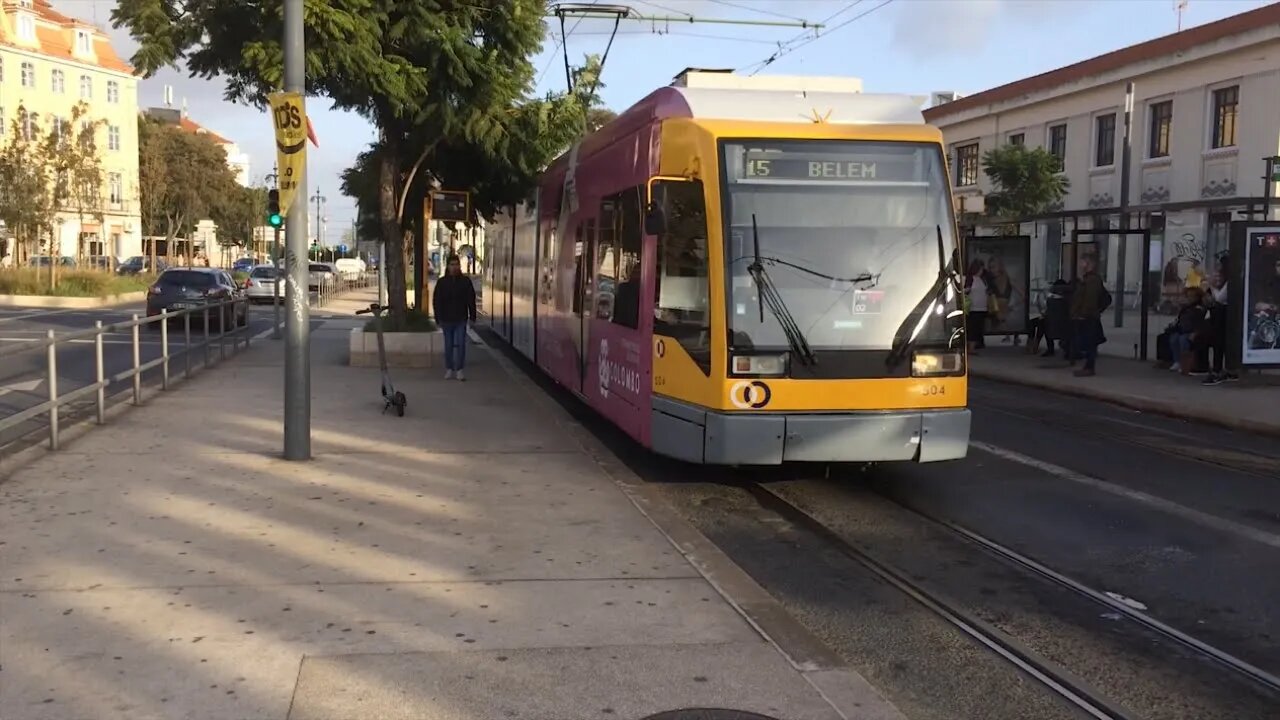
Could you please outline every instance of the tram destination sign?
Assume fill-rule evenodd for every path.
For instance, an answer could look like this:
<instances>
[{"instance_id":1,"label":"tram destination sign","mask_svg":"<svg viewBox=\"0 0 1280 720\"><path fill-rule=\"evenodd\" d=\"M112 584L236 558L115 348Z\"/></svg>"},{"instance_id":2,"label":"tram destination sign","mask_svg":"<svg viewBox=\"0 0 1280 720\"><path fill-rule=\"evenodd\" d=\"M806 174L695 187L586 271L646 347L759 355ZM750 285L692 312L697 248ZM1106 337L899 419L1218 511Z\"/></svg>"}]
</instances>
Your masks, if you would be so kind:
<instances>
[{"instance_id":1,"label":"tram destination sign","mask_svg":"<svg viewBox=\"0 0 1280 720\"><path fill-rule=\"evenodd\" d=\"M917 153L890 154L886 153L817 153L811 150L794 152L784 151L747 149L742 155L742 165L738 168L739 180L828 182L835 183L891 183L924 181L921 159Z\"/></svg>"}]
</instances>

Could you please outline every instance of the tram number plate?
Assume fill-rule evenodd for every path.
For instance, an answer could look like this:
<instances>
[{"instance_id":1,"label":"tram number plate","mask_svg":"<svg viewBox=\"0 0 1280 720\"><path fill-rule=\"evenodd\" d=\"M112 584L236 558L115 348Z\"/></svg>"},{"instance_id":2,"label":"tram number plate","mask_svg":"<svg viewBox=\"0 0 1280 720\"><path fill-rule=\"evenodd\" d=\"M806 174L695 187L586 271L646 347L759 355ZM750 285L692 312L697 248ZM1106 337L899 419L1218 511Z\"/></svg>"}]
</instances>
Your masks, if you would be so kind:
<instances>
[{"instance_id":1,"label":"tram number plate","mask_svg":"<svg viewBox=\"0 0 1280 720\"><path fill-rule=\"evenodd\" d=\"M946 385L931 384L933 385L925 385L921 387L922 395L927 396L946 395Z\"/></svg>"}]
</instances>

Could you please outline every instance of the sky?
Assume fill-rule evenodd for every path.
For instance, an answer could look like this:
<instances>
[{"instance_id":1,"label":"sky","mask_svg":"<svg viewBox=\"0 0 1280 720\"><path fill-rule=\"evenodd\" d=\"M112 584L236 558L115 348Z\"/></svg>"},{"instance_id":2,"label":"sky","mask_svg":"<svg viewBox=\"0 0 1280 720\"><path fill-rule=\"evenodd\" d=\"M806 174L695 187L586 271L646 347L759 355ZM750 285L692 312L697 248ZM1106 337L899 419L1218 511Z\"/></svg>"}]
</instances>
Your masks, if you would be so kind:
<instances>
[{"instance_id":1,"label":"sky","mask_svg":"<svg viewBox=\"0 0 1280 720\"><path fill-rule=\"evenodd\" d=\"M681 19L677 21L623 21L606 60L601 96L609 107L619 112L670 80L685 67L730 68L763 74L861 77L865 91L925 95L941 89L969 94L1177 31L1175 0L651 0L627 0L635 15ZM189 118L237 143L251 157L253 182L260 185L274 163L273 129L266 111L224 101L222 83L189 78L184 70L167 69L140 83L140 107L162 106L166 84L173 87L175 107L186 103ZM334 110L325 98L313 98L307 102L320 147L309 147L310 196L324 196L325 242L334 245L355 219L355 203L341 194L339 175L376 136L368 123L354 114ZM118 54L127 59L137 47L126 31L109 27L115 0L51 0L59 12L94 22L108 33ZM532 60L538 75L537 96L566 89L559 21L550 18L543 50ZM613 20L577 20L570 16L565 25L570 63L579 63L585 54L605 52ZM1181 16L1184 29L1264 6L1274 0L1189 0ZM765 25L687 22L693 19L825 24L823 31ZM776 59L763 69L760 63L776 53Z\"/></svg>"}]
</instances>

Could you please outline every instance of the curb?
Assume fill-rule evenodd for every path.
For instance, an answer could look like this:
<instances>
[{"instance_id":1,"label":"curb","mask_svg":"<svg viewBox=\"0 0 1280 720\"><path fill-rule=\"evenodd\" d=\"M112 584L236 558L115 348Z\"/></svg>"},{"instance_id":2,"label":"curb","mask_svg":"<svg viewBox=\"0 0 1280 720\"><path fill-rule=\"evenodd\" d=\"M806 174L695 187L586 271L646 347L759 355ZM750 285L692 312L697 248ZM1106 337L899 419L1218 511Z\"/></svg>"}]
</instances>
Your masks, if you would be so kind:
<instances>
[{"instance_id":1,"label":"curb","mask_svg":"<svg viewBox=\"0 0 1280 720\"><path fill-rule=\"evenodd\" d=\"M86 298L32 295L0 295L0 307L17 307L51 309L94 309L112 307L140 302L146 298L146 291L135 292L99 297Z\"/></svg>"},{"instance_id":2,"label":"curb","mask_svg":"<svg viewBox=\"0 0 1280 720\"><path fill-rule=\"evenodd\" d=\"M1262 423L1246 418L1210 413L1191 413L1177 403L1137 397L1117 396L1096 388L1051 385L989 371L981 371L970 368L970 376L1003 383L1034 388L1057 394L1100 401L1138 411L1150 413L1185 421L1204 423L1232 430L1238 430L1273 437L1280 437L1280 426L1269 423Z\"/></svg>"},{"instance_id":3,"label":"curb","mask_svg":"<svg viewBox=\"0 0 1280 720\"><path fill-rule=\"evenodd\" d=\"M492 331L485 328L485 338L472 327L467 327L471 342L482 346L505 372L542 408L550 412L554 420L604 472L631 502L711 586L767 642L774 646L794 669L844 718L906 720L893 703L797 620L744 570L717 546L675 511L658 492L626 466L580 423L535 384L502 350L486 339ZM873 697L881 701L879 708L865 701Z\"/></svg>"}]
</instances>

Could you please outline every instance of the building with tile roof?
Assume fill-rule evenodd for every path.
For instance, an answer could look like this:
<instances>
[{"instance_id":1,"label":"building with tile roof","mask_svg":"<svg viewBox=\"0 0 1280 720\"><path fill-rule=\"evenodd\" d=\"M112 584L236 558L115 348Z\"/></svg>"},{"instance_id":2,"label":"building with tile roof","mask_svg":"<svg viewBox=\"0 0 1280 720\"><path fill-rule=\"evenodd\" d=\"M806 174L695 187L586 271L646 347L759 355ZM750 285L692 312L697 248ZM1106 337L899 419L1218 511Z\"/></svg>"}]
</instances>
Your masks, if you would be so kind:
<instances>
[{"instance_id":1,"label":"building with tile roof","mask_svg":"<svg viewBox=\"0 0 1280 720\"><path fill-rule=\"evenodd\" d=\"M234 173L239 184L245 187L251 186L250 161L248 154L241 151L235 142L207 128L191 119L187 114L185 107L180 110L168 107L158 108L150 108L144 112L147 116L162 122L176 125L185 132L206 136L222 147L226 153L228 166Z\"/></svg>"},{"instance_id":2,"label":"building with tile roof","mask_svg":"<svg viewBox=\"0 0 1280 720\"><path fill-rule=\"evenodd\" d=\"M1141 242L1132 235L1123 244L1116 234L1078 235L1078 254L1097 254L1109 287L1116 289L1123 268L1126 308L1135 308L1143 272L1151 273L1153 290L1174 298L1190 272L1213 272L1214 258L1227 250L1230 222L1251 213L1260 219L1266 198L1280 194L1280 183L1263 181L1267 159L1280 155L1280 3L1275 3L963 97L946 94L924 113L927 121L941 129L946 139L957 205L975 211L992 188L980 165L984 152L1008 143L1045 148L1058 157L1071 188L1061 205L1022 225L1021 232L1031 236L1031 285L1044 285L1059 277L1069 278L1072 230L1119 229L1126 86L1134 83L1130 139L1129 213L1132 227L1150 228L1153 240L1150 262L1144 268ZM1271 201L1271 218L1280 218L1280 202ZM979 235L996 233L995 228L971 227Z\"/></svg>"},{"instance_id":3,"label":"building with tile roof","mask_svg":"<svg viewBox=\"0 0 1280 720\"><path fill-rule=\"evenodd\" d=\"M73 106L82 101L89 105L91 118L105 121L98 138L104 174L101 217L82 218L80 213L60 212L57 234L60 254L75 257L80 250L87 255L107 255L121 258L141 254L138 132L138 79L132 67L115 52L106 33L91 23L59 13L45 0L0 0L0 143L8 143L21 108L29 121L44 129L71 117Z\"/></svg>"}]
</instances>

